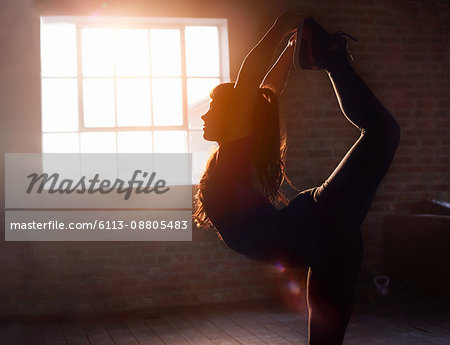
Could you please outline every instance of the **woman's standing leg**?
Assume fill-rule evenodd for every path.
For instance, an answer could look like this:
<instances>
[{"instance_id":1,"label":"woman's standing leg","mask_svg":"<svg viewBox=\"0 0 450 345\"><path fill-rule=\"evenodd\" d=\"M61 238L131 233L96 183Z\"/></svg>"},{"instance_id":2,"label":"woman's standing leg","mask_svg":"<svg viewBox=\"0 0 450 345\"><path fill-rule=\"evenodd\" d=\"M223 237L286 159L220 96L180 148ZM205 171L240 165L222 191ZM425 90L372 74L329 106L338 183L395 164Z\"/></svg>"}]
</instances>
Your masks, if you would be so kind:
<instances>
[{"instance_id":1,"label":"woman's standing leg","mask_svg":"<svg viewBox=\"0 0 450 345\"><path fill-rule=\"evenodd\" d=\"M387 172L399 143L400 129L394 118L378 100L349 64L343 52L337 51L326 68L333 86L344 116L361 131L360 137L348 152L328 179L314 191L313 197L319 211L327 221L321 235L323 240L322 253L320 260L312 266L308 275L309 339L311 345L322 344L332 345L342 344L346 328L350 318L354 290L362 256L362 244L360 227L370 207L379 184Z\"/></svg>"}]
</instances>

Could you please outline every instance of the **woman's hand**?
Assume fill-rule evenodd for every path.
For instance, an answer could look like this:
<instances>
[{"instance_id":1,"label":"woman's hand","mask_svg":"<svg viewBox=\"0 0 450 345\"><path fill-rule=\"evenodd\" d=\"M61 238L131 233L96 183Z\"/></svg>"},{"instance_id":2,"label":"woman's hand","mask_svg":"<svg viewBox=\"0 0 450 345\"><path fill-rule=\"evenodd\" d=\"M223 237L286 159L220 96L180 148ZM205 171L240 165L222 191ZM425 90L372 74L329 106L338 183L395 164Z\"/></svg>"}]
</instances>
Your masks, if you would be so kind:
<instances>
[{"instance_id":1,"label":"woman's hand","mask_svg":"<svg viewBox=\"0 0 450 345\"><path fill-rule=\"evenodd\" d=\"M285 33L285 34L294 33L297 29L298 24L307 17L311 15L311 11L306 11L298 9L292 10L286 12L281 15L276 19L275 24L280 26Z\"/></svg>"},{"instance_id":2,"label":"woman's hand","mask_svg":"<svg viewBox=\"0 0 450 345\"><path fill-rule=\"evenodd\" d=\"M290 47L294 46L296 44L297 36L297 32L296 32L289 38L287 46Z\"/></svg>"}]
</instances>

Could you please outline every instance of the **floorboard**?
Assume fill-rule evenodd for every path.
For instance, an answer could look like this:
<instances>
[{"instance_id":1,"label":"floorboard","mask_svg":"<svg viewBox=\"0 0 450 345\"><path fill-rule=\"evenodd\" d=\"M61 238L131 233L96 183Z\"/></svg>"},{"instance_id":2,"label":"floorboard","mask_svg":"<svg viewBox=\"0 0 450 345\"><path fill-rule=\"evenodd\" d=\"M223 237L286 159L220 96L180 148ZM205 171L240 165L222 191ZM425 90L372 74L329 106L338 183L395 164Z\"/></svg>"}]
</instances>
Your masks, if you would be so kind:
<instances>
[{"instance_id":1,"label":"floorboard","mask_svg":"<svg viewBox=\"0 0 450 345\"><path fill-rule=\"evenodd\" d=\"M32 318L34 319L0 320L0 345L307 345L307 315L303 312L292 310L280 302L264 302L260 301L161 309L144 313L129 313L122 316L82 317L58 319ZM356 306L345 337L344 345L450 345L450 302L435 300L381 300Z\"/></svg>"}]
</instances>

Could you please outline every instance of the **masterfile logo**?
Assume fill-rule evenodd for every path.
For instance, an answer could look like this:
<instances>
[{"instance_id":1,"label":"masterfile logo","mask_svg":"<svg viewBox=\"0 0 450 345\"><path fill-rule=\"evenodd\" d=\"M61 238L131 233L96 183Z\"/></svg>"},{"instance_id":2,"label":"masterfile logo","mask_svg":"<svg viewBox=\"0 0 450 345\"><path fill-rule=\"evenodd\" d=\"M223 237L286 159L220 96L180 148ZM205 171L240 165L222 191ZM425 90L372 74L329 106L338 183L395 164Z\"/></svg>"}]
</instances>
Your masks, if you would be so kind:
<instances>
[{"instance_id":1,"label":"masterfile logo","mask_svg":"<svg viewBox=\"0 0 450 345\"><path fill-rule=\"evenodd\" d=\"M46 184L49 183L48 193L53 194L57 193L64 194L69 194L76 193L81 194L85 193L92 194L96 193L107 194L115 191L119 194L124 194L124 199L128 200L133 191L137 194L148 194L153 192L156 194L162 194L167 192L171 189L166 186L166 181L163 179L158 179L152 187L157 172L150 173L139 170L135 170L131 179L127 181L117 178L113 182L109 179L100 180L99 174L95 174L92 180L83 175L77 182L71 179L62 179L60 182L60 176L57 172L50 175L46 173L39 174L33 173L27 176L30 180L26 193L29 194L33 192L38 193L42 193ZM139 179L140 173L145 180ZM33 187L37 184L36 188ZM97 183L98 187L96 188Z\"/></svg>"},{"instance_id":2,"label":"masterfile logo","mask_svg":"<svg viewBox=\"0 0 450 345\"><path fill-rule=\"evenodd\" d=\"M138 208L177 209L192 208L191 154L181 153L172 153L168 154L6 154L5 171L6 180L5 197L7 208L69 208L123 208L127 209Z\"/></svg>"},{"instance_id":3,"label":"masterfile logo","mask_svg":"<svg viewBox=\"0 0 450 345\"><path fill-rule=\"evenodd\" d=\"M178 154L5 154L5 199L6 203L5 222L5 240L10 241L134 241L143 241L192 240L192 183L191 154L182 153Z\"/></svg>"}]
</instances>

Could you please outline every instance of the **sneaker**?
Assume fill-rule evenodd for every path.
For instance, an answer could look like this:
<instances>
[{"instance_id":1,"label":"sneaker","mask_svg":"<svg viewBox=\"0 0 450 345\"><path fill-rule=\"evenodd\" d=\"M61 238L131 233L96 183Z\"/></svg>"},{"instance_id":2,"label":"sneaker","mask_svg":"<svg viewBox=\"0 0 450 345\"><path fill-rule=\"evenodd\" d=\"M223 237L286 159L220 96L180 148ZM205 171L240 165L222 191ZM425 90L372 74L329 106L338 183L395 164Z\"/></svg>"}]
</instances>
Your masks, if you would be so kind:
<instances>
[{"instance_id":1,"label":"sneaker","mask_svg":"<svg viewBox=\"0 0 450 345\"><path fill-rule=\"evenodd\" d=\"M299 24L297 34L297 41L296 50L294 54L294 63L297 68L313 70L326 69L335 56L342 55L346 58L353 60L353 58L348 48L347 41L345 35L354 41L358 41L355 38L341 31L338 31L333 34L329 33L311 17L307 17Z\"/></svg>"}]
</instances>

